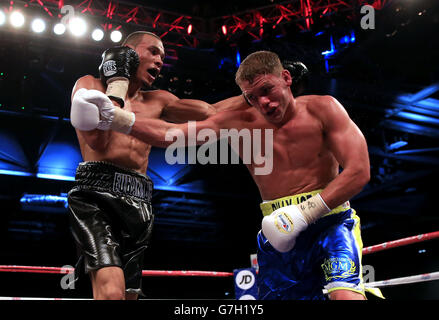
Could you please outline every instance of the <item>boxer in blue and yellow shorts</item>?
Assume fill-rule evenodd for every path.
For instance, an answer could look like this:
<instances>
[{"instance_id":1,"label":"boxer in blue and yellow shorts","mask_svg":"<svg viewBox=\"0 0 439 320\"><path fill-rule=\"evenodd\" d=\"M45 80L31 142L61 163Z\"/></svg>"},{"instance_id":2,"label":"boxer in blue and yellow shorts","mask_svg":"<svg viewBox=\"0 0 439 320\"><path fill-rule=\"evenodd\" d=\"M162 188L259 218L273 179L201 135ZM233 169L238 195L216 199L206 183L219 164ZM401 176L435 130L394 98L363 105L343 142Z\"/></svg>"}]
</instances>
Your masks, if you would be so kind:
<instances>
[{"instance_id":1,"label":"boxer in blue and yellow shorts","mask_svg":"<svg viewBox=\"0 0 439 320\"><path fill-rule=\"evenodd\" d=\"M259 290L259 299L275 300L322 300L326 299L322 289L326 289L328 293L340 289L350 290L365 295L365 289L363 284L361 259L363 247L360 230L360 220L354 209L350 208L349 201L332 210L300 233L292 250L285 252L280 252L273 248L262 232L257 235L259 272L257 278ZM291 205L297 205L322 191L317 190L312 192L281 198L261 204L261 209L264 216L270 215L279 208Z\"/></svg>"}]
</instances>

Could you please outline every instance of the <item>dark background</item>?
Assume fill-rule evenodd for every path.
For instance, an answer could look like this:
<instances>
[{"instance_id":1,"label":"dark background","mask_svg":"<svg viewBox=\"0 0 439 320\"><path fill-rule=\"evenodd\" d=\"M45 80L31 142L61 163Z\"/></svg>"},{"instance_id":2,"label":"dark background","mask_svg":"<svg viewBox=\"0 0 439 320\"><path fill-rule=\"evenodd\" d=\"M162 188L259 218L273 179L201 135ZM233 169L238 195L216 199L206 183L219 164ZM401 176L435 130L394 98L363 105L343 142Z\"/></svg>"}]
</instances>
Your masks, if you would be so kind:
<instances>
[{"instance_id":1,"label":"dark background","mask_svg":"<svg viewBox=\"0 0 439 320\"><path fill-rule=\"evenodd\" d=\"M263 34L257 39L250 34L259 35L260 29L249 24L245 29L223 36L218 26L231 24L230 15L244 18L246 13L259 12L264 15L279 3L292 10L301 6L299 1L221 1L221 4L196 0L184 1L156 1L122 1L118 6L147 6L153 17L161 11L164 23L155 30L148 21L141 24L126 23L116 16L110 21L100 14L85 14L90 22L119 24L125 35L136 30L148 30L163 35L166 31L166 18L170 24L181 15L194 22L195 30L189 37L183 29L162 36L167 52L161 77L154 87L171 91L181 98L191 98L214 102L240 93L233 80L237 68L236 55L238 51L242 59L251 52L263 49L276 51L282 59L302 60L309 67L310 79L303 94L331 94L341 102L367 138L371 163L371 182L350 202L361 218L364 247L388 241L438 230L437 191L439 152L439 53L438 46L439 10L437 1L381 1L385 5L375 12L375 30L360 29L360 5L374 1L344 1L348 5L322 13L318 1L313 1L313 22L308 29L303 15L281 23L277 29L269 21L263 25ZM78 78L86 74L96 75L102 51L113 44L106 40L100 44L88 39L77 39L67 34L59 38L49 31L42 35L33 34L28 28L30 17L45 14L42 7L27 1L18 1L13 5L29 15L25 27L15 30L7 24L0 26L0 173L0 265L64 266L76 264L76 255L63 201L21 203L24 194L64 196L74 184L69 180L81 159L75 133L69 122L71 89ZM155 183L153 202L156 222L151 245L145 257L145 269L231 271L250 266L250 254L257 252L255 238L260 226L259 193L244 165L185 165L171 166L164 163L164 150L152 149L148 173ZM438 239L365 256L363 262L374 267L376 281L439 271ZM163 278L144 278L144 290L148 298L234 298L234 287L232 278ZM61 275L10 273L0 272L0 296L49 297L91 297L89 279L82 280L75 290L62 290L59 286ZM382 289L388 299L439 299L438 281L423 283ZM58 19L57 1L42 1L56 15L46 19L52 23ZM10 2L1 0L0 9L8 13ZM107 1L93 1L96 8L106 8ZM331 37L335 53L325 56L321 53L331 49ZM41 178L40 174L55 174L63 177ZM346 35L350 40L354 34L355 42L341 43ZM405 142L402 147L394 149L394 142ZM71 1L75 6L83 1Z\"/></svg>"}]
</instances>

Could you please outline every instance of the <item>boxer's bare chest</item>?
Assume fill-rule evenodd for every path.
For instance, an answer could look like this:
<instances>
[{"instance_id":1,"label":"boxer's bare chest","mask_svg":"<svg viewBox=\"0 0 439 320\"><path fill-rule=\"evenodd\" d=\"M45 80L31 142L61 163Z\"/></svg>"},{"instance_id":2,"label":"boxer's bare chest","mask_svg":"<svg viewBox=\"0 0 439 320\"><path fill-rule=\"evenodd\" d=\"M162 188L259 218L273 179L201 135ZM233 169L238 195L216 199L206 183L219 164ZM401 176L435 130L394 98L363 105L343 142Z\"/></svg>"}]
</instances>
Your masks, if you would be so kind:
<instances>
[{"instance_id":1,"label":"boxer's bare chest","mask_svg":"<svg viewBox=\"0 0 439 320\"><path fill-rule=\"evenodd\" d=\"M326 183L329 178L333 176L334 168L336 164L335 160L326 143L321 121L314 116L308 113L306 109L302 109L290 120L285 123L281 126L265 126L265 138L272 139L272 151L268 150L270 144L265 140L262 149L265 155L264 157L265 163L261 164L251 163L248 167L260 190L262 196L266 200L292 194L299 193L304 189L311 188L318 188ZM255 168L266 166L271 161L268 167L273 167L269 173L266 169L266 174L258 175L255 174ZM254 122L255 127L261 126L263 122ZM266 130L272 130L272 134L268 134Z\"/></svg>"},{"instance_id":2,"label":"boxer's bare chest","mask_svg":"<svg viewBox=\"0 0 439 320\"><path fill-rule=\"evenodd\" d=\"M151 150L151 146L131 136L116 132L110 130L109 135L109 140L105 149L97 151L88 148L84 155L84 160L101 161L106 161L144 173L145 173L148 165L148 158ZM163 108L163 102L154 94L150 94L146 93L141 96L134 99L127 99L124 108L125 110L134 112L137 117L159 118Z\"/></svg>"}]
</instances>

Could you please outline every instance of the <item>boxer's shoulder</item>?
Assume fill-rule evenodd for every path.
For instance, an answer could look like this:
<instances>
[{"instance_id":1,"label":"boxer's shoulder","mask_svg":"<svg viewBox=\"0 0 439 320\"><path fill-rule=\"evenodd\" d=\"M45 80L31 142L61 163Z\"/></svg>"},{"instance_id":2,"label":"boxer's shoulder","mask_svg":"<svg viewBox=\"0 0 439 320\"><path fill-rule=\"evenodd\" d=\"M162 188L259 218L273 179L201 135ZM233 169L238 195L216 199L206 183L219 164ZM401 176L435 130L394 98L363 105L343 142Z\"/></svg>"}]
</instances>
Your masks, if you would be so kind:
<instances>
[{"instance_id":1,"label":"boxer's shoulder","mask_svg":"<svg viewBox=\"0 0 439 320\"><path fill-rule=\"evenodd\" d=\"M173 94L168 91L159 89L155 90L144 90L140 91L143 100L152 100L161 101L166 104L170 102L171 101L179 99Z\"/></svg>"},{"instance_id":2,"label":"boxer's shoulder","mask_svg":"<svg viewBox=\"0 0 439 320\"><path fill-rule=\"evenodd\" d=\"M322 125L324 130L330 130L344 127L348 124L350 120L349 116L347 112L341 103L335 98L326 94L325 96L311 96L306 104L306 108L308 112L311 116L319 121Z\"/></svg>"},{"instance_id":3,"label":"boxer's shoulder","mask_svg":"<svg viewBox=\"0 0 439 320\"><path fill-rule=\"evenodd\" d=\"M327 107L334 103L335 99L335 98L329 95L305 95L296 98L296 103L303 105L305 105L308 109L312 110L318 108Z\"/></svg>"},{"instance_id":4,"label":"boxer's shoulder","mask_svg":"<svg viewBox=\"0 0 439 320\"><path fill-rule=\"evenodd\" d=\"M307 110L307 112L316 118L320 119L325 118L328 113L332 113L337 112L341 105L338 102L335 98L329 95L307 95L305 96L301 96L296 99L296 104L300 107L298 108L303 108Z\"/></svg>"},{"instance_id":5,"label":"boxer's shoulder","mask_svg":"<svg viewBox=\"0 0 439 320\"><path fill-rule=\"evenodd\" d=\"M105 92L105 89L101 81L97 78L92 75L86 75L81 77L76 81L75 86L76 89L84 88L89 90L93 89L98 91Z\"/></svg>"},{"instance_id":6,"label":"boxer's shoulder","mask_svg":"<svg viewBox=\"0 0 439 320\"><path fill-rule=\"evenodd\" d=\"M99 79L98 79L91 75L86 75L81 77L76 81L72 91L71 97L72 99L75 94L79 89L96 90L103 92L105 92L105 89Z\"/></svg>"}]
</instances>

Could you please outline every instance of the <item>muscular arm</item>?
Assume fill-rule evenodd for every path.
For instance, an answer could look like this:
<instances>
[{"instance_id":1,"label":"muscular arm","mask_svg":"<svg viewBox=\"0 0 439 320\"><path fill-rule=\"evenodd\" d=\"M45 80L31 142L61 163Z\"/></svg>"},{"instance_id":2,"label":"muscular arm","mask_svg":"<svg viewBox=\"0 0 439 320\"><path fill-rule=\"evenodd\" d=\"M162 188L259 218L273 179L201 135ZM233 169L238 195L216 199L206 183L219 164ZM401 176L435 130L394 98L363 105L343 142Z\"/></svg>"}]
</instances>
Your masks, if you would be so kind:
<instances>
[{"instance_id":1,"label":"muscular arm","mask_svg":"<svg viewBox=\"0 0 439 320\"><path fill-rule=\"evenodd\" d=\"M169 98L168 102L163 109L161 117L164 120L175 123L181 123L193 120L196 121L204 120L213 115L217 113L215 109L212 105L200 100L188 99L178 99L174 95L175 99Z\"/></svg>"},{"instance_id":2,"label":"muscular arm","mask_svg":"<svg viewBox=\"0 0 439 320\"><path fill-rule=\"evenodd\" d=\"M245 100L243 96L244 95L241 95L237 96L225 99L214 104L213 105L213 106L216 110L216 112L228 111L237 110L243 110L249 108L250 106Z\"/></svg>"},{"instance_id":3,"label":"muscular arm","mask_svg":"<svg viewBox=\"0 0 439 320\"><path fill-rule=\"evenodd\" d=\"M135 122L129 134L144 142L153 146L160 147L166 147L174 143L174 139L177 135L184 139L185 146L188 144L188 138L190 130L189 125L191 125L194 131L190 131L196 135L203 129L209 129L214 131L218 137L221 128L239 127L240 116L241 112L237 111L232 111L228 112L222 112L202 121L179 124L175 124L164 121L160 119L153 119L145 117L138 117ZM201 144L205 141L197 141L196 144ZM165 138L168 132L168 139Z\"/></svg>"},{"instance_id":4,"label":"muscular arm","mask_svg":"<svg viewBox=\"0 0 439 320\"><path fill-rule=\"evenodd\" d=\"M343 169L342 173L326 186L326 188L321 192L321 196L330 208L334 208L358 194L368 182L370 178L370 167L368 151L366 141L363 135L359 129L349 117L346 111L340 103L335 99L329 96L322 97L317 111L322 120L324 132L328 146Z\"/></svg>"},{"instance_id":5,"label":"muscular arm","mask_svg":"<svg viewBox=\"0 0 439 320\"><path fill-rule=\"evenodd\" d=\"M76 129L79 138L84 140L86 144L90 146L94 150L103 150L106 148L109 141L110 131L104 131L96 129L89 131L83 131ZM91 75L87 75L77 80L73 89L71 97L72 99L75 94L79 89L84 88L90 90L92 89L102 91L102 89L98 84L98 80Z\"/></svg>"},{"instance_id":6,"label":"muscular arm","mask_svg":"<svg viewBox=\"0 0 439 320\"><path fill-rule=\"evenodd\" d=\"M238 110L243 110L250 107L245 100L242 95L225 99L214 104L210 104L200 100L188 99L179 99L173 95L174 99L170 98L163 110L161 118L164 120L175 123L181 123L192 120L197 121L204 120L215 115L219 112Z\"/></svg>"}]
</instances>

